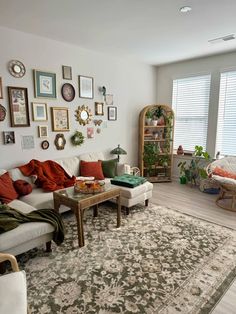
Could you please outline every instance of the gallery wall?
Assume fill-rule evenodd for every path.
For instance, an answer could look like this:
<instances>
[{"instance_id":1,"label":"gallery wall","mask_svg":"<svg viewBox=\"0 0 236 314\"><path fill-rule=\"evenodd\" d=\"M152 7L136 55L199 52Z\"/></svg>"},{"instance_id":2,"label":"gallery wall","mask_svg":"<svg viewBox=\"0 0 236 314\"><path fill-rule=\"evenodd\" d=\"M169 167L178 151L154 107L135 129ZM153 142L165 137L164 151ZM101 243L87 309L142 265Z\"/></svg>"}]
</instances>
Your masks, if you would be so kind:
<instances>
[{"instance_id":1,"label":"gallery wall","mask_svg":"<svg viewBox=\"0 0 236 314\"><path fill-rule=\"evenodd\" d=\"M209 116L208 125L209 127L207 139L207 145L209 153L214 157L215 153L216 125L218 110L219 91L220 81L220 73L223 71L232 70L236 70L236 52L229 53L200 58L169 64L157 67L157 103L163 103L172 104L172 87L173 79L182 78L194 75L211 74L211 84L209 108ZM189 161L189 157L175 156L173 173L176 178L180 175L177 166L179 159L183 160L183 158Z\"/></svg>"},{"instance_id":2,"label":"gallery wall","mask_svg":"<svg viewBox=\"0 0 236 314\"><path fill-rule=\"evenodd\" d=\"M108 153L119 144L127 151L127 156L122 156L121 161L137 166L138 140L138 118L140 110L147 104L155 103L156 97L156 71L155 67L135 62L130 59L123 59L87 50L68 44L0 27L1 48L0 69L3 85L3 98L0 102L8 111L5 120L0 123L0 168L10 168L34 159L44 160L74 156L84 153L96 151L102 151L109 157L113 157ZM7 92L7 86L26 87L28 91L30 118L30 127L11 127L10 121L9 104ZM106 86L108 94L113 94L114 104L117 108L117 121L107 121L107 105L104 107L105 115L101 117L94 117L89 125L81 126L75 119L74 114L78 106L85 105L89 107L94 115L94 103L103 101L103 95L98 89L102 86ZM57 99L34 99L34 92L33 69L37 69L56 73L57 79ZM50 107L69 107L70 131L64 133L67 142L64 150L57 150L54 144L55 135L59 132L53 132ZM78 75L90 76L94 78L94 99L83 99L78 97ZM46 102L48 106L48 122L32 122L32 102ZM10 75L7 67L9 60L19 60L26 66L26 75L21 78L15 78ZM61 86L67 82L74 86L76 93L75 99L71 102L66 102L61 95ZM38 137L38 125L48 125L49 135L47 139L50 145L47 150L42 150L41 143L43 139ZM85 142L82 146L76 147L71 144L70 138L76 130L81 131L85 137ZM30 149L22 149L22 136L34 135L35 148ZM3 131L15 131L15 144L3 144ZM72 81L62 79L62 65L72 66ZM97 133L93 120L99 118L107 122L107 128L101 128L101 134ZM87 139L87 126L95 129L94 138Z\"/></svg>"}]
</instances>

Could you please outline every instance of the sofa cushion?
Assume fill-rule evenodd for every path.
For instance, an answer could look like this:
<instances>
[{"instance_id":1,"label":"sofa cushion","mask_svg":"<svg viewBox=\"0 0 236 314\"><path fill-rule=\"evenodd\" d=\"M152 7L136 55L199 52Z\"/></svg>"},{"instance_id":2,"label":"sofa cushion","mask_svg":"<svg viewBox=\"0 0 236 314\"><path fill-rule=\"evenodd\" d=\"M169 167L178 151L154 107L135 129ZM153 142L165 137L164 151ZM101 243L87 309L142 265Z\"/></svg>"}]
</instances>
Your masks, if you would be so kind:
<instances>
[{"instance_id":1,"label":"sofa cushion","mask_svg":"<svg viewBox=\"0 0 236 314\"><path fill-rule=\"evenodd\" d=\"M116 176L117 174L117 169L118 159L113 159L109 160L103 160L102 163L102 169L104 177L112 178Z\"/></svg>"},{"instance_id":2,"label":"sofa cushion","mask_svg":"<svg viewBox=\"0 0 236 314\"><path fill-rule=\"evenodd\" d=\"M74 156L76 157L71 157L55 160L59 165L63 167L63 169L69 174L67 175L74 176L72 175L77 176L79 172L79 165L80 161L78 157Z\"/></svg>"},{"instance_id":3,"label":"sofa cushion","mask_svg":"<svg viewBox=\"0 0 236 314\"><path fill-rule=\"evenodd\" d=\"M89 162L82 160L80 162L80 172L81 176L88 177L94 176L96 180L104 180L104 177L102 169L102 162L100 161L93 161Z\"/></svg>"},{"instance_id":4,"label":"sofa cushion","mask_svg":"<svg viewBox=\"0 0 236 314\"><path fill-rule=\"evenodd\" d=\"M24 180L15 180L13 184L16 191L20 196L21 194L21 196L30 194L32 191L32 186L31 184Z\"/></svg>"},{"instance_id":5,"label":"sofa cushion","mask_svg":"<svg viewBox=\"0 0 236 314\"><path fill-rule=\"evenodd\" d=\"M20 180L18 179L24 180L31 184L33 183L31 176L28 177L23 175L21 171L20 172L19 168L11 168L13 169L9 169L8 171L13 181ZM37 187L34 184L33 188Z\"/></svg>"},{"instance_id":6,"label":"sofa cushion","mask_svg":"<svg viewBox=\"0 0 236 314\"><path fill-rule=\"evenodd\" d=\"M88 161L93 161L104 160L104 156L102 152L91 152L93 153L88 153L79 155L79 159L81 160Z\"/></svg>"},{"instance_id":7,"label":"sofa cushion","mask_svg":"<svg viewBox=\"0 0 236 314\"><path fill-rule=\"evenodd\" d=\"M4 275L0 277L0 313L19 314L27 314L27 295L26 280L26 276L24 270L19 272L15 272Z\"/></svg>"},{"instance_id":8,"label":"sofa cushion","mask_svg":"<svg viewBox=\"0 0 236 314\"><path fill-rule=\"evenodd\" d=\"M8 172L6 172L0 176L0 198L1 202L5 203L9 203L11 201L15 199L19 196L15 189L13 185L13 182Z\"/></svg>"},{"instance_id":9,"label":"sofa cushion","mask_svg":"<svg viewBox=\"0 0 236 314\"><path fill-rule=\"evenodd\" d=\"M34 208L34 207L18 199L16 199L14 200L9 203L8 202L8 206L21 212L25 214L29 213L37 209Z\"/></svg>"},{"instance_id":10,"label":"sofa cushion","mask_svg":"<svg viewBox=\"0 0 236 314\"><path fill-rule=\"evenodd\" d=\"M7 232L1 234L0 249L0 251L6 252L9 249L17 246L28 241L35 239L45 234L50 233L54 231L54 227L50 224L45 222L28 222L30 223L25 223L20 225L14 229L11 230Z\"/></svg>"},{"instance_id":11,"label":"sofa cushion","mask_svg":"<svg viewBox=\"0 0 236 314\"><path fill-rule=\"evenodd\" d=\"M20 199L21 201L26 203L37 209L46 208L54 208L53 197L53 192L46 192L41 188L36 188L30 194L20 197Z\"/></svg>"}]
</instances>

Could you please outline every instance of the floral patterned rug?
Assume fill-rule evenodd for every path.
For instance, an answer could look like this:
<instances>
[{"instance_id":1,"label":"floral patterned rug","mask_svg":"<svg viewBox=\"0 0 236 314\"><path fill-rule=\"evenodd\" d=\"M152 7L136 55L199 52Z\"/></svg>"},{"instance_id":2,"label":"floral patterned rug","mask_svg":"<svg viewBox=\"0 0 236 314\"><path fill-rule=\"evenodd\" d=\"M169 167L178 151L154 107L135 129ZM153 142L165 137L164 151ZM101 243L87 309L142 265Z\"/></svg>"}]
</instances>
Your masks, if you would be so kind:
<instances>
[{"instance_id":1,"label":"floral patterned rug","mask_svg":"<svg viewBox=\"0 0 236 314\"><path fill-rule=\"evenodd\" d=\"M88 210L84 220L85 232L85 247L78 249L77 232L75 221L72 212L64 215L67 233L65 242L59 247L53 246L53 253L45 253L42 248L32 250L20 257L20 265L27 272L28 292L28 300L31 313L61 313L65 314L92 313L104 314L125 313L145 313L149 314L160 313L166 314L199 313L209 313L236 275L236 232L230 229L186 215L171 209L155 205L145 206L137 206L132 209L129 216L122 215L122 225L119 229L115 228L116 220L116 208L110 204L101 205L98 217L93 219L92 211Z\"/></svg>"}]
</instances>

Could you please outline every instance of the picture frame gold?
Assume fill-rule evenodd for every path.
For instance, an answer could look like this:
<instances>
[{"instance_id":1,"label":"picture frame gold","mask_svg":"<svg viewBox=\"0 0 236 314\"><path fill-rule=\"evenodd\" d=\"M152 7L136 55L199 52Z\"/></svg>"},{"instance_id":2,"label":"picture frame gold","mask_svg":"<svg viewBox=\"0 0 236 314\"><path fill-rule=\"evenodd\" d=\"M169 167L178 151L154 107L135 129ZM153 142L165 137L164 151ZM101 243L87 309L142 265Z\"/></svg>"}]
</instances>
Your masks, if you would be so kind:
<instances>
[{"instance_id":1,"label":"picture frame gold","mask_svg":"<svg viewBox=\"0 0 236 314\"><path fill-rule=\"evenodd\" d=\"M46 125L42 125L38 126L38 134L40 138L47 138L48 136L48 126Z\"/></svg>"},{"instance_id":2,"label":"picture frame gold","mask_svg":"<svg viewBox=\"0 0 236 314\"><path fill-rule=\"evenodd\" d=\"M73 67L69 66L62 65L62 73L63 79L70 80L72 80L72 68Z\"/></svg>"},{"instance_id":3,"label":"picture frame gold","mask_svg":"<svg viewBox=\"0 0 236 314\"><path fill-rule=\"evenodd\" d=\"M56 132L59 131L68 131L70 130L69 123L69 108L65 107L51 107L52 126L52 131Z\"/></svg>"},{"instance_id":4,"label":"picture frame gold","mask_svg":"<svg viewBox=\"0 0 236 314\"><path fill-rule=\"evenodd\" d=\"M0 77L0 99L3 99L3 90L2 81L2 77Z\"/></svg>"},{"instance_id":5,"label":"picture frame gold","mask_svg":"<svg viewBox=\"0 0 236 314\"><path fill-rule=\"evenodd\" d=\"M104 103L100 102L95 102L95 115L103 116L104 114Z\"/></svg>"}]
</instances>

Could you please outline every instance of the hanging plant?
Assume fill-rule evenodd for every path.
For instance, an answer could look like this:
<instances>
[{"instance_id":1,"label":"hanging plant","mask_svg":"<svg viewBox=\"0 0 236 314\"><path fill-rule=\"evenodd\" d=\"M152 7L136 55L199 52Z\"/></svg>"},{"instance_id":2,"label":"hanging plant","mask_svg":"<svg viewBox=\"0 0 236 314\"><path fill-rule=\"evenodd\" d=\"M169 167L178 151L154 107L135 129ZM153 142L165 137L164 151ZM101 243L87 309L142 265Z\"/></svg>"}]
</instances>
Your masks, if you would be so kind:
<instances>
[{"instance_id":1,"label":"hanging plant","mask_svg":"<svg viewBox=\"0 0 236 314\"><path fill-rule=\"evenodd\" d=\"M83 144L84 142L85 137L84 136L82 133L83 132L76 131L72 137L71 136L71 141L72 145L77 146L79 146Z\"/></svg>"}]
</instances>

